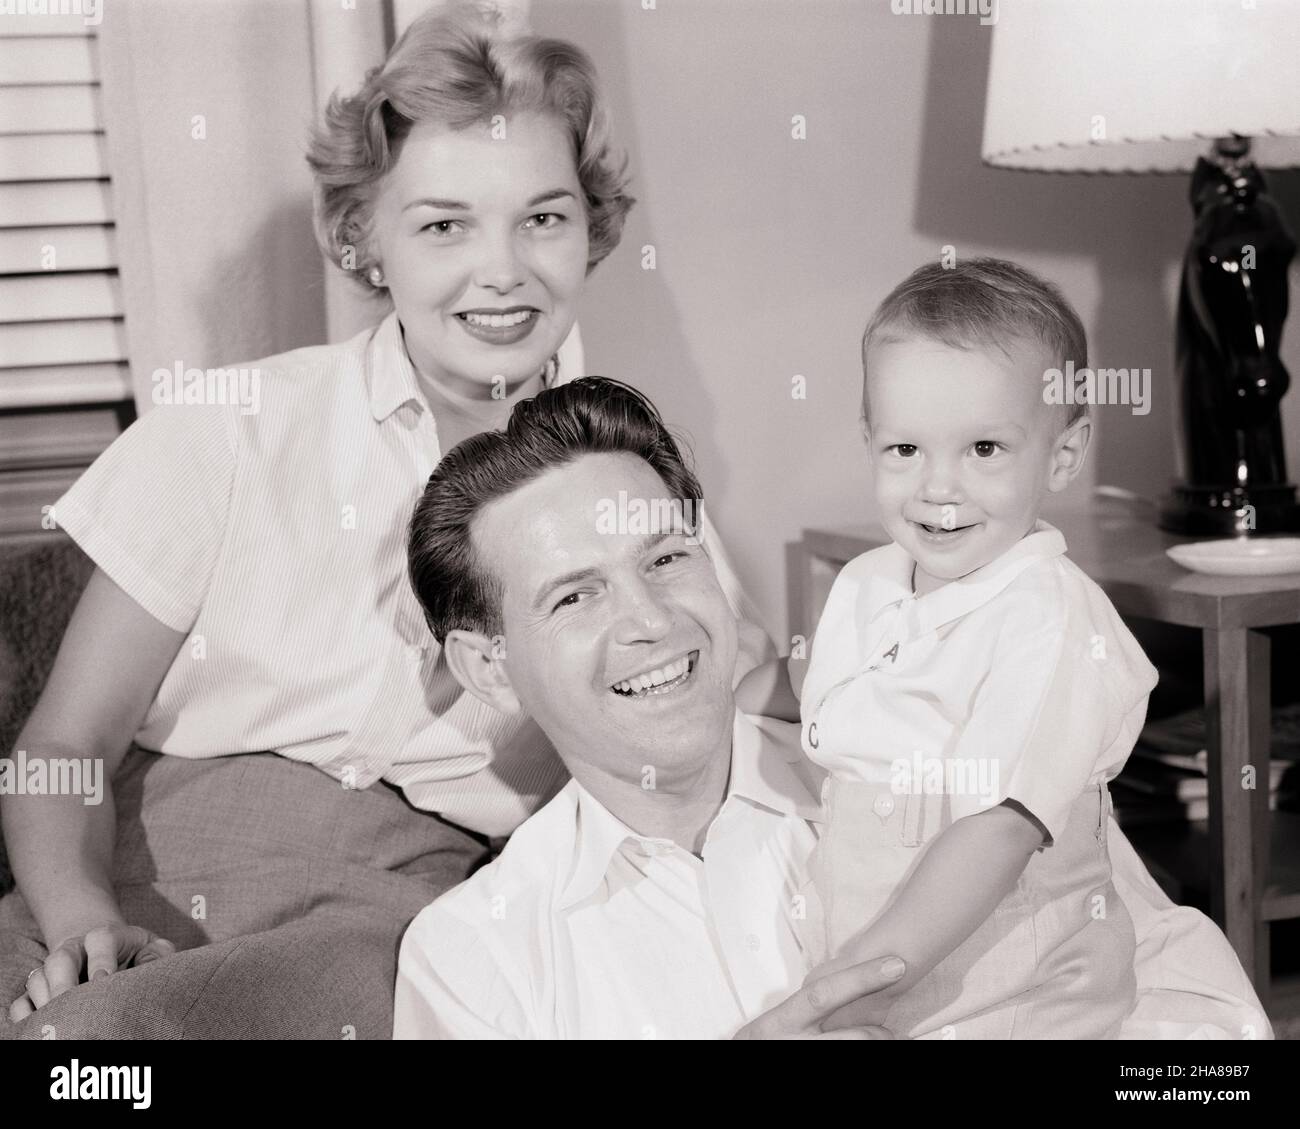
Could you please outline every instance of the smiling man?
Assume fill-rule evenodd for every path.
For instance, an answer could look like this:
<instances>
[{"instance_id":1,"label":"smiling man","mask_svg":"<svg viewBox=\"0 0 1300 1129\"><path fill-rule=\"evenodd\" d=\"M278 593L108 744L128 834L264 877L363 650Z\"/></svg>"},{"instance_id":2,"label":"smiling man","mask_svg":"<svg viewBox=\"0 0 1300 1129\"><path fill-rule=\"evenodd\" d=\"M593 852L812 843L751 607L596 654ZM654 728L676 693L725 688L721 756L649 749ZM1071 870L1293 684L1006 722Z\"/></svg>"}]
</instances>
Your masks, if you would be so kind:
<instances>
[{"instance_id":1,"label":"smiling man","mask_svg":"<svg viewBox=\"0 0 1300 1129\"><path fill-rule=\"evenodd\" d=\"M412 582L456 678L490 709L530 713L549 736L574 780L516 834L496 862L422 913L403 942L395 1030L397 1036L656 1037L729 1035L791 993L790 970L800 966L801 865L813 846L819 780L792 742L781 747L733 709L738 629L708 556L681 515L694 513L700 489L653 409L637 392L612 382L591 377L551 391L515 409L507 431L474 436L446 457L432 477L412 522L410 556ZM646 509L670 517L663 529L608 522L613 498L680 502ZM796 1000L781 1031L796 1032L807 1018ZM851 994L889 981L868 967Z\"/></svg>"},{"instance_id":2,"label":"smiling man","mask_svg":"<svg viewBox=\"0 0 1300 1129\"><path fill-rule=\"evenodd\" d=\"M644 499L653 513L695 513L701 490L652 406L634 389L587 377L518 404L505 431L475 435L442 459L413 517L409 547L411 580L455 678L490 710L530 713L550 739L573 779L549 804L521 826L496 860L420 913L401 944L395 1006L395 1036L460 1038L885 1037L879 1029L856 1026L862 1000L904 971L886 956L799 986L808 970L808 926L819 912L807 879L820 816L820 773L799 751L796 733L777 722L758 723L736 711L732 692L738 630L708 557L688 527L609 532L610 498ZM1203 917L1168 904L1124 843L1115 852L1116 884L1130 909L1138 936L1139 1007L1126 1035L1265 1037L1268 1026L1231 954Z\"/></svg>"}]
</instances>

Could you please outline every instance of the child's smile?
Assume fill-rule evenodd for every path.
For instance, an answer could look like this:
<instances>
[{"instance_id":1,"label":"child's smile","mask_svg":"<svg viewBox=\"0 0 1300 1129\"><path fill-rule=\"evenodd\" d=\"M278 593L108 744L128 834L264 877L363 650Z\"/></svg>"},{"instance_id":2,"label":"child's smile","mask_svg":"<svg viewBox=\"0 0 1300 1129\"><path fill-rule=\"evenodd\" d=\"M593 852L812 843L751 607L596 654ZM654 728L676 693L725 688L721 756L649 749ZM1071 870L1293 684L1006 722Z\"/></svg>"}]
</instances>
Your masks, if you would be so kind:
<instances>
[{"instance_id":1,"label":"child's smile","mask_svg":"<svg viewBox=\"0 0 1300 1129\"><path fill-rule=\"evenodd\" d=\"M948 548L958 544L964 535L979 528L979 524L975 523L948 528L917 522L913 522L921 531L921 535L927 543Z\"/></svg>"}]
</instances>

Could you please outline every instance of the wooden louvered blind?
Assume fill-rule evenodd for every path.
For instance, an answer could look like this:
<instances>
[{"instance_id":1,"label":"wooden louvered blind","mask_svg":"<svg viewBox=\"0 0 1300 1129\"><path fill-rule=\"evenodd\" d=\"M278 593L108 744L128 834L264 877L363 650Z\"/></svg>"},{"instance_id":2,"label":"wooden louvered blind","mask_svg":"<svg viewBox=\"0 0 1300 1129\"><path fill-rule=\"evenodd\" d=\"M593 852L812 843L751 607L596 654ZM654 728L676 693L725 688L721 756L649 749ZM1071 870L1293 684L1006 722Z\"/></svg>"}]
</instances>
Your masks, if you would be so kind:
<instances>
[{"instance_id":1,"label":"wooden louvered blind","mask_svg":"<svg viewBox=\"0 0 1300 1129\"><path fill-rule=\"evenodd\" d=\"M94 28L75 15L0 15L0 533L39 528L40 505L49 503L119 432L133 410L114 231L110 173L106 159Z\"/></svg>"}]
</instances>

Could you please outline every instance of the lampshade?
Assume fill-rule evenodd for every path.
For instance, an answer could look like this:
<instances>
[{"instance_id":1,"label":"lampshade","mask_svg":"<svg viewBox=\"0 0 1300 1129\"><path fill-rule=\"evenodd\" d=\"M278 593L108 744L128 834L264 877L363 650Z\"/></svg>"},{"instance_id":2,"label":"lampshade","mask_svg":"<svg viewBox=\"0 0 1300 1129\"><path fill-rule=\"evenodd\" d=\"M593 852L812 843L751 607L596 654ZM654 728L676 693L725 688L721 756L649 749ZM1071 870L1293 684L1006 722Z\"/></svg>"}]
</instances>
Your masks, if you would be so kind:
<instances>
[{"instance_id":1,"label":"lampshade","mask_svg":"<svg viewBox=\"0 0 1300 1129\"><path fill-rule=\"evenodd\" d=\"M1212 139L1237 134L1252 137L1251 156L1260 168L1300 166L1300 0L1001 0L993 33L982 154L987 163L1005 168L1082 172L1175 172L1191 170Z\"/></svg>"}]
</instances>

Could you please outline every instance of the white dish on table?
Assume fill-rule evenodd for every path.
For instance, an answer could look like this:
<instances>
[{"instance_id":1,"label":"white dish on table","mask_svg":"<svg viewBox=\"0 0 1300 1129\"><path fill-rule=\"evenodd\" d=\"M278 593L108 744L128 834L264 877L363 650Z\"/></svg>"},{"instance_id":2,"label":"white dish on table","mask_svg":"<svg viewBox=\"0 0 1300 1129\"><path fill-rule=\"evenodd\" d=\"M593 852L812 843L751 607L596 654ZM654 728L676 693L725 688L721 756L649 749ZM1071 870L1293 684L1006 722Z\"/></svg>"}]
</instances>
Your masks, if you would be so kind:
<instances>
[{"instance_id":1,"label":"white dish on table","mask_svg":"<svg viewBox=\"0 0 1300 1129\"><path fill-rule=\"evenodd\" d=\"M1188 543L1173 546L1165 550L1168 556L1183 567L1205 574L1227 576L1264 576L1300 573L1300 537L1245 537Z\"/></svg>"}]
</instances>

